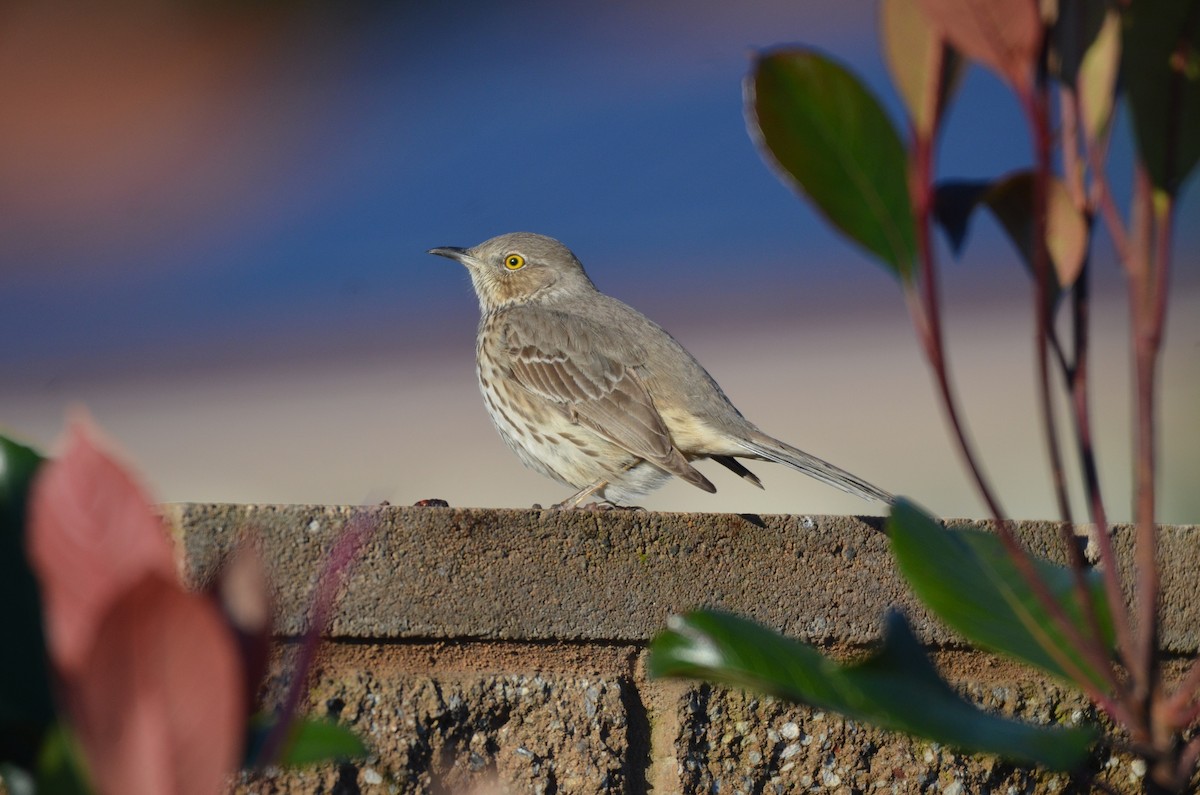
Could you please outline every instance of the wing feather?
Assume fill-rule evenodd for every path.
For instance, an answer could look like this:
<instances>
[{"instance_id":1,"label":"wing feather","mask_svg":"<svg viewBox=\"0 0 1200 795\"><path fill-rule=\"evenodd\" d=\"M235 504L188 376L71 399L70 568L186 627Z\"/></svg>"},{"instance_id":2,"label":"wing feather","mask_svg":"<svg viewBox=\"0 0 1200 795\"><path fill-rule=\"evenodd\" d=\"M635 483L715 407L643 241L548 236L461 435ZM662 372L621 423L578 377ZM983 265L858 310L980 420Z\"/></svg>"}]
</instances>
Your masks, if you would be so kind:
<instances>
[{"instance_id":1,"label":"wing feather","mask_svg":"<svg viewBox=\"0 0 1200 795\"><path fill-rule=\"evenodd\" d=\"M523 307L506 313L503 344L512 375L524 388L558 406L571 417L618 446L706 490L715 490L711 483L692 467L674 446L665 423L639 375L636 351L622 346L620 338L610 330L568 314L535 307Z\"/></svg>"}]
</instances>

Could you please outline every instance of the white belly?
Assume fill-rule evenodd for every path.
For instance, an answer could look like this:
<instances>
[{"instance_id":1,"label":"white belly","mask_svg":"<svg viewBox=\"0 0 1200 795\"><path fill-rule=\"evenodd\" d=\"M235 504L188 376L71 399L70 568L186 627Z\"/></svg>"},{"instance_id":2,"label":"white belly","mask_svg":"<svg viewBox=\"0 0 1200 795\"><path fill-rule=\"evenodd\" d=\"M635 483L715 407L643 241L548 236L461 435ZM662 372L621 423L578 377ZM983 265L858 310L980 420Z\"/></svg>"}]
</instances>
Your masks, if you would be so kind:
<instances>
[{"instance_id":1,"label":"white belly","mask_svg":"<svg viewBox=\"0 0 1200 795\"><path fill-rule=\"evenodd\" d=\"M597 490L598 496L615 502L646 493L668 478L669 474L629 453L586 427L575 422L558 406L520 388L507 399L487 386L501 375L494 371L478 372L480 387L488 413L501 437L526 466L548 477L579 489L604 481L609 485Z\"/></svg>"}]
</instances>

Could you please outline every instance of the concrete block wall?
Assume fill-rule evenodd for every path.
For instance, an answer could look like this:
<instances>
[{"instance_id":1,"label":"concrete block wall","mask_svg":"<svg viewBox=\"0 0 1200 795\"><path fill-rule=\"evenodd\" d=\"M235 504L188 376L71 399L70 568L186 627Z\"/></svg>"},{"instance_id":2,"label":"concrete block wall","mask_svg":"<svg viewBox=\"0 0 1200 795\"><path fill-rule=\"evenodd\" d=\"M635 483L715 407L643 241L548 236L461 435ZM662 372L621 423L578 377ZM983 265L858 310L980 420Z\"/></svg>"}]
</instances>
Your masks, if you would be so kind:
<instances>
[{"instance_id":1,"label":"concrete block wall","mask_svg":"<svg viewBox=\"0 0 1200 795\"><path fill-rule=\"evenodd\" d=\"M341 507L178 504L164 508L180 540L185 574L194 586L208 581L241 533L259 536L278 595L278 632L285 641L273 664L268 693L280 691L322 561L342 527L351 519L376 527L342 596L312 680L307 711L351 724L370 744L374 754L366 761L285 773L270 770L239 782L244 793L854 793L1064 793L1089 791L1066 775L1035 772L902 737L828 713L722 687L647 678L644 665L646 644L673 613L704 605L738 612L839 655L853 655L877 637L885 610L903 606L947 677L981 705L1033 721L1070 723L1095 717L1085 700L1020 666L965 648L913 601L892 567L880 518L526 511L410 507ZM1165 647L1182 662L1200 647L1196 528L1167 526L1163 531ZM1118 792L1139 792L1139 769L1129 758L1100 754L1092 763L1104 781ZM1020 531L1034 551L1061 559L1053 524L1025 523ZM1121 529L1117 549L1129 560L1129 533Z\"/></svg>"}]
</instances>

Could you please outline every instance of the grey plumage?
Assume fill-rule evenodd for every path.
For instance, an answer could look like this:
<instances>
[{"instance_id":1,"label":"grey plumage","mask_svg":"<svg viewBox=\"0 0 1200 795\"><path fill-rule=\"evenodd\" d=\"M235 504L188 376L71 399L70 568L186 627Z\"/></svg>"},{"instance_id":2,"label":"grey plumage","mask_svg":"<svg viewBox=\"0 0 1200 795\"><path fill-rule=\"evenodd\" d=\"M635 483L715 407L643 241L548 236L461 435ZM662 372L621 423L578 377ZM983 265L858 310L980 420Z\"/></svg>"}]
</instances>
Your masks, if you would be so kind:
<instances>
[{"instance_id":1,"label":"grey plumage","mask_svg":"<svg viewBox=\"0 0 1200 795\"><path fill-rule=\"evenodd\" d=\"M435 248L429 252L454 259L467 266L480 303L481 319L477 343L477 369L485 403L501 436L528 466L580 490L562 505L574 505L592 495L615 501L634 497L658 485L672 474L708 492L717 490L690 462L708 457L761 488L761 482L735 458L752 458L785 464L830 485L864 498L891 501L890 494L843 470L765 434L741 415L707 371L665 330L629 306L597 290L574 255L558 241L526 232L497 236L471 249Z\"/></svg>"}]
</instances>

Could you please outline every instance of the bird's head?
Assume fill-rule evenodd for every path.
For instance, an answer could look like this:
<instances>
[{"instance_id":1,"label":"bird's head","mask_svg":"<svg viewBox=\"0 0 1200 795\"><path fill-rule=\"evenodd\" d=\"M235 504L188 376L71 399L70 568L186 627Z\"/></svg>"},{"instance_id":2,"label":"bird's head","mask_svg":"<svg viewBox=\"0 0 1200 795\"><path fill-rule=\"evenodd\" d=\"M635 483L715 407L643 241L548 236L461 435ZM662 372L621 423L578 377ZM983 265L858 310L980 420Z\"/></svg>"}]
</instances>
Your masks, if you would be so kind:
<instances>
[{"instance_id":1,"label":"bird's head","mask_svg":"<svg viewBox=\"0 0 1200 795\"><path fill-rule=\"evenodd\" d=\"M456 260L468 268L482 311L486 312L507 306L536 302L552 303L559 298L595 288L573 253L557 240L537 234L520 232L501 235L470 248L444 247L430 249L428 253Z\"/></svg>"}]
</instances>

